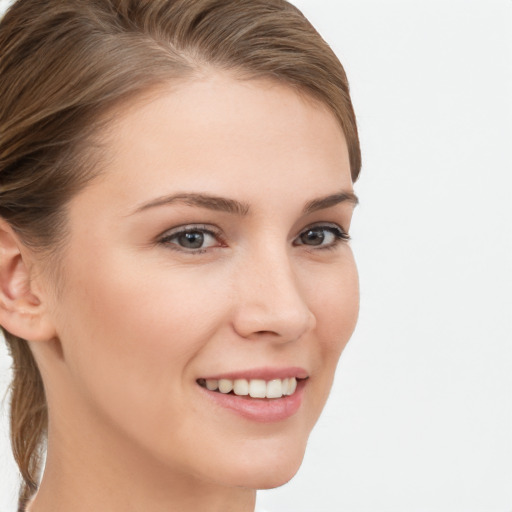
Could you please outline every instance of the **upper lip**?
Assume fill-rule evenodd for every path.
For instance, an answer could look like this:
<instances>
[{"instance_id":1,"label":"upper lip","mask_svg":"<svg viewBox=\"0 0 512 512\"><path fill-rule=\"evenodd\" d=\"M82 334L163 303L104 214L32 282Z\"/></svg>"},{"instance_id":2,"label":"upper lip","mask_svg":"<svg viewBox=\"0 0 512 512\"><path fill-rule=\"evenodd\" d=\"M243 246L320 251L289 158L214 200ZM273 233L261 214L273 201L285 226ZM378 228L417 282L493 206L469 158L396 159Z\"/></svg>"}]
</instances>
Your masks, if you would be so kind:
<instances>
[{"instance_id":1,"label":"upper lip","mask_svg":"<svg viewBox=\"0 0 512 512\"><path fill-rule=\"evenodd\" d=\"M200 377L206 380L216 380L227 379L229 380L244 379L248 380L257 379L268 381L276 379L282 379L294 377L298 379L305 379L309 377L308 373L304 368L298 367L262 367L260 368L255 368L209 375Z\"/></svg>"}]
</instances>

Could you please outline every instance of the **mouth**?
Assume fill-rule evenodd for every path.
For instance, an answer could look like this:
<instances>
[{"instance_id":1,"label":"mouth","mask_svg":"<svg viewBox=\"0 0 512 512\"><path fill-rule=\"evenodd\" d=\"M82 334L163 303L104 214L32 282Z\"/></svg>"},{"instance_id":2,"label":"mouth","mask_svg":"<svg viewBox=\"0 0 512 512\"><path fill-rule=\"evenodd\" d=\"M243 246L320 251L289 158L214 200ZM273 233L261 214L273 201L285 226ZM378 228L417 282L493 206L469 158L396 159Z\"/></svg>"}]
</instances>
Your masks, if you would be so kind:
<instances>
[{"instance_id":1,"label":"mouth","mask_svg":"<svg viewBox=\"0 0 512 512\"><path fill-rule=\"evenodd\" d=\"M226 409L246 419L255 422L266 423L279 422L294 416L299 410L303 401L306 386L309 379L308 373L300 368L267 369L263 368L234 373L198 378L196 382L204 397L216 407Z\"/></svg>"},{"instance_id":2,"label":"mouth","mask_svg":"<svg viewBox=\"0 0 512 512\"><path fill-rule=\"evenodd\" d=\"M210 391L217 392L223 394L230 394L242 397L247 397L263 399L278 399L284 397L293 395L296 391L298 382L306 379L298 379L295 377L268 380L260 379L207 379L201 378L196 381L200 386Z\"/></svg>"}]
</instances>

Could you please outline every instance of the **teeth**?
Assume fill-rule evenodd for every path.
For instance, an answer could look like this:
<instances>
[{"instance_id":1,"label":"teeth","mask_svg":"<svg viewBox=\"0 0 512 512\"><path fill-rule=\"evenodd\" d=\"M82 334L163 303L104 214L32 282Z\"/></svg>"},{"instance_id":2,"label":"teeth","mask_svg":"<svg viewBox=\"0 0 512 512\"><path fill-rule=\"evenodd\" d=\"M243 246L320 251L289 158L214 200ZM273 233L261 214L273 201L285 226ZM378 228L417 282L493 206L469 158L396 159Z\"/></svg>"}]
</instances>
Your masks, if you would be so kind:
<instances>
[{"instance_id":1,"label":"teeth","mask_svg":"<svg viewBox=\"0 0 512 512\"><path fill-rule=\"evenodd\" d=\"M294 377L282 379L274 379L270 381L266 381L261 379L251 379L253 380L239 379L234 380L226 379L215 380L213 379L201 380L200 383L209 390L214 391L218 391L225 394L232 392L239 396L244 396L249 395L254 398L280 398L284 396L292 395L296 391L297 385L297 379Z\"/></svg>"},{"instance_id":2,"label":"teeth","mask_svg":"<svg viewBox=\"0 0 512 512\"><path fill-rule=\"evenodd\" d=\"M291 378L288 382L288 388L287 393L288 395L292 395L295 391L297 387L297 382L295 378Z\"/></svg>"},{"instance_id":3,"label":"teeth","mask_svg":"<svg viewBox=\"0 0 512 512\"><path fill-rule=\"evenodd\" d=\"M233 389L233 382L232 380L224 379L220 379L218 382L219 391L225 394L230 393Z\"/></svg>"},{"instance_id":4,"label":"teeth","mask_svg":"<svg viewBox=\"0 0 512 512\"><path fill-rule=\"evenodd\" d=\"M265 398L267 389L266 382L263 380L254 379L249 382L249 395L254 398Z\"/></svg>"},{"instance_id":5,"label":"teeth","mask_svg":"<svg viewBox=\"0 0 512 512\"><path fill-rule=\"evenodd\" d=\"M266 386L266 398L280 398L283 394L283 388L286 389L283 382L279 379L274 379L276 380L269 381ZM283 380L288 381L288 378Z\"/></svg>"},{"instance_id":6,"label":"teeth","mask_svg":"<svg viewBox=\"0 0 512 512\"><path fill-rule=\"evenodd\" d=\"M216 380L206 380L206 386L208 390L217 390L218 388L218 381Z\"/></svg>"},{"instance_id":7,"label":"teeth","mask_svg":"<svg viewBox=\"0 0 512 512\"><path fill-rule=\"evenodd\" d=\"M249 394L249 383L247 380L243 379L238 379L234 381L234 383L233 390L235 394L241 396L245 396Z\"/></svg>"}]
</instances>

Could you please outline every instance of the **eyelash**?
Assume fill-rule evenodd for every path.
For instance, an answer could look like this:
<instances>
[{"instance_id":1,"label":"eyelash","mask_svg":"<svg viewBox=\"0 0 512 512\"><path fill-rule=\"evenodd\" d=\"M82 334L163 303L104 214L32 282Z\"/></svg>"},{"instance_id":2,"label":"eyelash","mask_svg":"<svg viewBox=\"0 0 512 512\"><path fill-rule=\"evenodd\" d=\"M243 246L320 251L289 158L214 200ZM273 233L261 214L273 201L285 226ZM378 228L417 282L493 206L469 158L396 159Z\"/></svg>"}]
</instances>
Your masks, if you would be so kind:
<instances>
[{"instance_id":1,"label":"eyelash","mask_svg":"<svg viewBox=\"0 0 512 512\"><path fill-rule=\"evenodd\" d=\"M299 239L308 232L316 230L322 230L328 232L334 236L334 241L329 244L325 245L312 245L308 247L317 248L314 250L332 250L336 248L340 243L347 243L350 239L350 235L346 232L339 226L334 224L315 224L308 227L299 234L295 240ZM294 245L308 245L301 243L297 243L296 244L294 240Z\"/></svg>"},{"instance_id":2,"label":"eyelash","mask_svg":"<svg viewBox=\"0 0 512 512\"><path fill-rule=\"evenodd\" d=\"M317 250L332 250L337 247L340 243L346 243L350 240L350 236L340 226L333 224L315 224L303 230L295 239L293 245L298 246L302 245ZM179 237L192 234L208 235L216 239L220 243L220 247L225 246L225 242L220 231L214 230L210 226L200 225L191 225L178 228L175 230L167 233L158 240L159 244L169 247L173 250L184 253L196 255L206 253L211 247L186 248L173 241ZM322 230L331 234L334 236L334 241L327 245L321 243L317 245L313 244L296 243L301 237L314 230Z\"/></svg>"}]
</instances>

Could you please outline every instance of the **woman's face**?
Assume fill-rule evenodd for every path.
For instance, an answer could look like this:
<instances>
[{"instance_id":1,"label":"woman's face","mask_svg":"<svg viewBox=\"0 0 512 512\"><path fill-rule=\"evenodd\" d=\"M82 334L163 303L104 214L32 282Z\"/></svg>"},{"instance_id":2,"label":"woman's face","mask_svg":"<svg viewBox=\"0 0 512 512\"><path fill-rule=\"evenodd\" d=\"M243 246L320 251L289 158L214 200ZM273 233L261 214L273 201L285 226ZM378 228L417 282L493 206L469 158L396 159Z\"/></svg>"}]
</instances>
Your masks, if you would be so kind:
<instances>
[{"instance_id":1,"label":"woman's face","mask_svg":"<svg viewBox=\"0 0 512 512\"><path fill-rule=\"evenodd\" d=\"M104 140L107 149L106 170L69 203L70 241L63 255L62 288L52 301L52 316L62 349L58 384L48 389L51 425L76 441L85 458L101 446L101 454L112 459L112 453L136 453L141 465L154 465L198 480L254 488L276 487L291 478L300 465L308 436L322 409L330 389L337 361L355 326L359 303L357 270L346 239L354 206L347 148L342 132L331 111L285 86L267 81L238 81L221 73L156 94L153 99L120 111Z\"/></svg>"}]
</instances>

